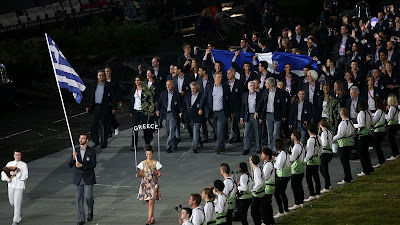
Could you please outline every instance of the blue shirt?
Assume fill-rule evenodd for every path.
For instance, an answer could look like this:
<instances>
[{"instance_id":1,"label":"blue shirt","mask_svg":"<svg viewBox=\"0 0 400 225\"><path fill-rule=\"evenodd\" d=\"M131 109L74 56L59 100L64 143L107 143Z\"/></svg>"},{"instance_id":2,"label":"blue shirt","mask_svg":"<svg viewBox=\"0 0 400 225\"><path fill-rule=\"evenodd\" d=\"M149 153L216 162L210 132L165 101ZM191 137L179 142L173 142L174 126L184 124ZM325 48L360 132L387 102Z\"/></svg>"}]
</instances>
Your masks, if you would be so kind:
<instances>
[{"instance_id":1,"label":"blue shirt","mask_svg":"<svg viewBox=\"0 0 400 225\"><path fill-rule=\"evenodd\" d=\"M252 91L254 92L252 93L249 92L248 99L249 114L250 113L255 113L256 109L256 91Z\"/></svg>"},{"instance_id":2,"label":"blue shirt","mask_svg":"<svg viewBox=\"0 0 400 225\"><path fill-rule=\"evenodd\" d=\"M97 104L101 104L102 102L102 100L104 92L105 82L102 83L104 84L97 83L96 89L95 92L95 103Z\"/></svg>"},{"instance_id":3,"label":"blue shirt","mask_svg":"<svg viewBox=\"0 0 400 225\"><path fill-rule=\"evenodd\" d=\"M184 76L180 77L179 75L177 80L178 86L178 92L181 93L182 91L182 89L185 77Z\"/></svg>"},{"instance_id":4,"label":"blue shirt","mask_svg":"<svg viewBox=\"0 0 400 225\"><path fill-rule=\"evenodd\" d=\"M168 103L167 112L170 112L172 110L171 107L172 102L173 92L168 92Z\"/></svg>"},{"instance_id":5,"label":"blue shirt","mask_svg":"<svg viewBox=\"0 0 400 225\"><path fill-rule=\"evenodd\" d=\"M192 94L191 97L191 107L193 105L196 100L198 96L198 91L196 94Z\"/></svg>"}]
</instances>

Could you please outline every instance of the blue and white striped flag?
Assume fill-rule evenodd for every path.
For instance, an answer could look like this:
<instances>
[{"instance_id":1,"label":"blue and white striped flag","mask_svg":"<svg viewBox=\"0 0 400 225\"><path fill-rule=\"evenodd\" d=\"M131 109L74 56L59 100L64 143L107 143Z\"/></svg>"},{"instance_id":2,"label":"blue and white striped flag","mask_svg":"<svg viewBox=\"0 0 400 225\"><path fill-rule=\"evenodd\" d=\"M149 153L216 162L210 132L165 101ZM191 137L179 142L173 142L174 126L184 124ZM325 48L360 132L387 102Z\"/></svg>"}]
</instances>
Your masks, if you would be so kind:
<instances>
[{"instance_id":1,"label":"blue and white striped flag","mask_svg":"<svg viewBox=\"0 0 400 225\"><path fill-rule=\"evenodd\" d=\"M65 57L52 39L46 34L47 43L51 57L54 70L56 78L58 82L60 88L66 89L71 92L72 92L75 99L78 104L80 103L83 97L82 93L86 88L82 80L81 79L69 63Z\"/></svg>"}]
</instances>

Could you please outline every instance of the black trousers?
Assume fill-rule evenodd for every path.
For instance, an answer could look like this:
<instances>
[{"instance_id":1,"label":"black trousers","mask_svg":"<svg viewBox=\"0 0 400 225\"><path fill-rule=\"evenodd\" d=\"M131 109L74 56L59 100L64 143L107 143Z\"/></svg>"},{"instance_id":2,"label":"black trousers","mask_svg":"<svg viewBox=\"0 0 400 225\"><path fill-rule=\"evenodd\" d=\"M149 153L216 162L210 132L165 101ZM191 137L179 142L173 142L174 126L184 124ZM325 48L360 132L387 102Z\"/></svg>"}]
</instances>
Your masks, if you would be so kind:
<instances>
[{"instance_id":1,"label":"black trousers","mask_svg":"<svg viewBox=\"0 0 400 225\"><path fill-rule=\"evenodd\" d=\"M290 182L290 177L276 177L276 182L275 184L276 186L274 195L278 206L279 212L280 213L289 212L288 205L288 199L286 193L285 194L287 187L289 180Z\"/></svg>"},{"instance_id":2,"label":"black trousers","mask_svg":"<svg viewBox=\"0 0 400 225\"><path fill-rule=\"evenodd\" d=\"M331 185L331 183L329 171L329 164L331 161L333 157L333 154L327 153L322 153L320 157L321 163L320 168L320 172L323 177L325 181L325 189L329 189Z\"/></svg>"},{"instance_id":3,"label":"black trousers","mask_svg":"<svg viewBox=\"0 0 400 225\"><path fill-rule=\"evenodd\" d=\"M318 167L319 169L319 165L307 165L306 168L306 179L308 188L311 196L319 195L320 193L321 186L320 182L319 173ZM315 183L315 188L314 190L314 186L313 179Z\"/></svg>"},{"instance_id":4,"label":"black trousers","mask_svg":"<svg viewBox=\"0 0 400 225\"><path fill-rule=\"evenodd\" d=\"M353 148L353 146L348 146L344 147L339 147L340 160L343 168L344 174L344 181L349 182L353 181L352 180L352 177L350 163L349 161L350 159L351 152Z\"/></svg>"},{"instance_id":5,"label":"black trousers","mask_svg":"<svg viewBox=\"0 0 400 225\"><path fill-rule=\"evenodd\" d=\"M111 118L110 116L111 121L109 122L111 122L111 126L115 129L119 127L119 124L116 119L115 114L111 114Z\"/></svg>"},{"instance_id":6,"label":"black trousers","mask_svg":"<svg viewBox=\"0 0 400 225\"><path fill-rule=\"evenodd\" d=\"M271 204L272 195L266 195L267 197L258 198L254 197L252 198L251 207L251 215L253 219L254 224L257 225L261 225L262 223L267 224L274 224L273 216L271 221L271 219L268 212L269 212L268 201L269 198L269 205L272 205ZM271 210L272 210L272 206L271 206Z\"/></svg>"},{"instance_id":7,"label":"black trousers","mask_svg":"<svg viewBox=\"0 0 400 225\"><path fill-rule=\"evenodd\" d=\"M399 155L399 151L397 143L395 138L396 136L396 134L399 128L399 125L389 125L387 126L388 132L388 136L389 142L392 152L392 156L397 156Z\"/></svg>"},{"instance_id":8,"label":"black trousers","mask_svg":"<svg viewBox=\"0 0 400 225\"><path fill-rule=\"evenodd\" d=\"M235 112L234 114L234 118L231 118L230 123L230 130L229 135L230 133L229 139L232 139L234 141L239 141L240 139L239 121L240 119L240 112Z\"/></svg>"},{"instance_id":9,"label":"black trousers","mask_svg":"<svg viewBox=\"0 0 400 225\"><path fill-rule=\"evenodd\" d=\"M371 161L368 150L369 146L369 144L370 136L360 136L359 139L358 150L361 163L363 170L363 172L367 175L368 175L372 172L374 172L374 168L372 166Z\"/></svg>"},{"instance_id":10,"label":"black trousers","mask_svg":"<svg viewBox=\"0 0 400 225\"><path fill-rule=\"evenodd\" d=\"M237 212L239 215L240 220L242 224L243 225L248 225L247 214L248 214L248 210L252 202L252 198L248 198L250 199L237 199L238 210Z\"/></svg>"},{"instance_id":11,"label":"black trousers","mask_svg":"<svg viewBox=\"0 0 400 225\"><path fill-rule=\"evenodd\" d=\"M374 135L373 142L374 150L376 151L379 163L380 164L381 164L385 163L385 159L381 146L382 140L383 142L384 136L387 134L384 132L375 132Z\"/></svg>"},{"instance_id":12,"label":"black trousers","mask_svg":"<svg viewBox=\"0 0 400 225\"><path fill-rule=\"evenodd\" d=\"M101 143L100 144L105 147L107 146L108 131L109 131L108 127L110 126L110 120L109 118L111 113L107 113L107 112L101 104L96 104L92 112L92 117L91 132L93 143L97 144ZM100 136L99 133L99 125L100 127Z\"/></svg>"},{"instance_id":13,"label":"black trousers","mask_svg":"<svg viewBox=\"0 0 400 225\"><path fill-rule=\"evenodd\" d=\"M302 174L292 174L291 179L291 188L292 188L295 201L295 204L298 205L303 204L304 200L304 191L302 183L304 177L304 173L300 173Z\"/></svg>"},{"instance_id":14,"label":"black trousers","mask_svg":"<svg viewBox=\"0 0 400 225\"><path fill-rule=\"evenodd\" d=\"M132 122L133 126L132 143L132 147L136 147L137 149L138 137L138 133L139 129L134 129L138 127L138 125L149 124L153 124L154 122L154 117L150 116L147 116L141 111L134 110L132 114L133 114ZM144 135L145 145L150 144L152 139L153 139L153 129L149 129L145 128L147 129L143 129Z\"/></svg>"},{"instance_id":15,"label":"black trousers","mask_svg":"<svg viewBox=\"0 0 400 225\"><path fill-rule=\"evenodd\" d=\"M226 225L232 225L232 217L233 209L228 209L226 217L227 223L226 221Z\"/></svg>"}]
</instances>

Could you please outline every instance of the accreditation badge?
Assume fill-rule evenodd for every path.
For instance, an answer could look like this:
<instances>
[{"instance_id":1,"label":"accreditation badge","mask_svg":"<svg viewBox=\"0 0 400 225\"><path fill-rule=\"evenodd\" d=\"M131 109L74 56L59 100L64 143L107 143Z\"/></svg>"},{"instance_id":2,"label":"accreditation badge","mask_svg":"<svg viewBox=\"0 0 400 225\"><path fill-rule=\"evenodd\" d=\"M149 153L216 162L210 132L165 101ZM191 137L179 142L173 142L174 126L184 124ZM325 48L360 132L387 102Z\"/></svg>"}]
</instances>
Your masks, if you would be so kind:
<instances>
[{"instance_id":1,"label":"accreditation badge","mask_svg":"<svg viewBox=\"0 0 400 225\"><path fill-rule=\"evenodd\" d=\"M90 157L86 157L86 161L90 161Z\"/></svg>"}]
</instances>

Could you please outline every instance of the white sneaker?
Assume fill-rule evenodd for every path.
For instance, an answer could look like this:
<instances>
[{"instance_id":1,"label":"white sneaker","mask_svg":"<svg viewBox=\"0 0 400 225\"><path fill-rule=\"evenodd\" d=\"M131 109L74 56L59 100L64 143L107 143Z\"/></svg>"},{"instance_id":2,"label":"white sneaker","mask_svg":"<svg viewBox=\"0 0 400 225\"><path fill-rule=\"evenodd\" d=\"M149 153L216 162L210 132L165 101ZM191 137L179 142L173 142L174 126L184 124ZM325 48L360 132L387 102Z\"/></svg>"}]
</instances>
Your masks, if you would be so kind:
<instances>
[{"instance_id":1,"label":"white sneaker","mask_svg":"<svg viewBox=\"0 0 400 225\"><path fill-rule=\"evenodd\" d=\"M285 214L283 213L279 213L279 212L274 216L274 220L275 219L285 216Z\"/></svg>"},{"instance_id":2,"label":"white sneaker","mask_svg":"<svg viewBox=\"0 0 400 225\"><path fill-rule=\"evenodd\" d=\"M115 136L118 136L120 132L119 128L118 126L115 130Z\"/></svg>"},{"instance_id":3,"label":"white sneaker","mask_svg":"<svg viewBox=\"0 0 400 225\"><path fill-rule=\"evenodd\" d=\"M372 151L374 149L371 145L368 149L370 151Z\"/></svg>"},{"instance_id":4,"label":"white sneaker","mask_svg":"<svg viewBox=\"0 0 400 225\"><path fill-rule=\"evenodd\" d=\"M388 161L392 161L397 160L397 157L393 156L391 156L391 157L386 160Z\"/></svg>"},{"instance_id":5,"label":"white sneaker","mask_svg":"<svg viewBox=\"0 0 400 225\"><path fill-rule=\"evenodd\" d=\"M359 173L356 175L360 177L367 175L363 172Z\"/></svg>"},{"instance_id":6,"label":"white sneaker","mask_svg":"<svg viewBox=\"0 0 400 225\"><path fill-rule=\"evenodd\" d=\"M373 168L379 168L383 166L385 164L379 164L379 163L375 165L374 164Z\"/></svg>"},{"instance_id":7,"label":"white sneaker","mask_svg":"<svg viewBox=\"0 0 400 225\"><path fill-rule=\"evenodd\" d=\"M320 195L318 195L314 196L318 199L320 198Z\"/></svg>"},{"instance_id":8,"label":"white sneaker","mask_svg":"<svg viewBox=\"0 0 400 225\"><path fill-rule=\"evenodd\" d=\"M293 211L301 208L301 205L296 205L296 204L288 209L290 210L288 211Z\"/></svg>"},{"instance_id":9,"label":"white sneaker","mask_svg":"<svg viewBox=\"0 0 400 225\"><path fill-rule=\"evenodd\" d=\"M333 186L329 186L329 189L332 190L333 190Z\"/></svg>"},{"instance_id":10,"label":"white sneaker","mask_svg":"<svg viewBox=\"0 0 400 225\"><path fill-rule=\"evenodd\" d=\"M341 185L349 183L347 182L343 180L339 182L336 184Z\"/></svg>"},{"instance_id":11,"label":"white sneaker","mask_svg":"<svg viewBox=\"0 0 400 225\"><path fill-rule=\"evenodd\" d=\"M322 194L327 193L331 190L327 189L323 188L325 189L321 190L321 192Z\"/></svg>"},{"instance_id":12,"label":"white sneaker","mask_svg":"<svg viewBox=\"0 0 400 225\"><path fill-rule=\"evenodd\" d=\"M314 200L318 198L315 196L310 196L309 198L305 199L304 198L304 202L309 202Z\"/></svg>"}]
</instances>

